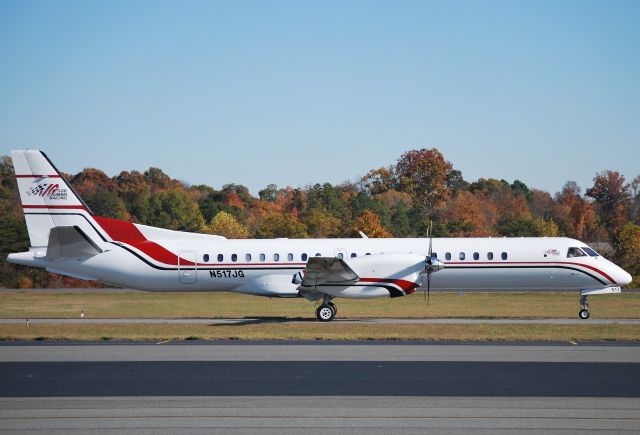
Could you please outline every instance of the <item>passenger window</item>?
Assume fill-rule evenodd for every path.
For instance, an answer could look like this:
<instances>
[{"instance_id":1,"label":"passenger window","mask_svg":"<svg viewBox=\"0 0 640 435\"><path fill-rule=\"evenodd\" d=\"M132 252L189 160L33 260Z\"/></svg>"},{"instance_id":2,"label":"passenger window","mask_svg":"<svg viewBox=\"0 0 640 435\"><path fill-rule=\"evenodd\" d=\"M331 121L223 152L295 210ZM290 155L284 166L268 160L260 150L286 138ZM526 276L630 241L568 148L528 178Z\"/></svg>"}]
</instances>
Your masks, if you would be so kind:
<instances>
[{"instance_id":1,"label":"passenger window","mask_svg":"<svg viewBox=\"0 0 640 435\"><path fill-rule=\"evenodd\" d=\"M489 260L493 260L494 256L492 252L488 252L487 255L487 259Z\"/></svg>"},{"instance_id":2,"label":"passenger window","mask_svg":"<svg viewBox=\"0 0 640 435\"><path fill-rule=\"evenodd\" d=\"M338 253L336 257L340 259L343 259L343 253Z\"/></svg>"},{"instance_id":3,"label":"passenger window","mask_svg":"<svg viewBox=\"0 0 640 435\"><path fill-rule=\"evenodd\" d=\"M259 256L261 262L267 261L266 260L266 255L263 253L262 252Z\"/></svg>"},{"instance_id":4,"label":"passenger window","mask_svg":"<svg viewBox=\"0 0 640 435\"><path fill-rule=\"evenodd\" d=\"M459 259L461 260L465 260L465 254L464 252L460 252L459 255Z\"/></svg>"},{"instance_id":5,"label":"passenger window","mask_svg":"<svg viewBox=\"0 0 640 435\"><path fill-rule=\"evenodd\" d=\"M355 253L351 253L350 256L352 258L357 257L357 253L353 252Z\"/></svg>"},{"instance_id":6,"label":"passenger window","mask_svg":"<svg viewBox=\"0 0 640 435\"><path fill-rule=\"evenodd\" d=\"M274 253L273 258L274 261L277 262L279 261L280 257L278 253Z\"/></svg>"},{"instance_id":7,"label":"passenger window","mask_svg":"<svg viewBox=\"0 0 640 435\"><path fill-rule=\"evenodd\" d=\"M293 261L294 256L292 255L294 254L290 253L287 256L287 260L289 261Z\"/></svg>"},{"instance_id":8,"label":"passenger window","mask_svg":"<svg viewBox=\"0 0 640 435\"><path fill-rule=\"evenodd\" d=\"M508 257L506 252L502 252L501 256L502 260L507 260Z\"/></svg>"},{"instance_id":9,"label":"passenger window","mask_svg":"<svg viewBox=\"0 0 640 435\"><path fill-rule=\"evenodd\" d=\"M317 257L321 257L321 253L316 253L315 256Z\"/></svg>"},{"instance_id":10,"label":"passenger window","mask_svg":"<svg viewBox=\"0 0 640 435\"><path fill-rule=\"evenodd\" d=\"M474 252L473 255L473 259L475 260L479 260L479 254L478 252Z\"/></svg>"},{"instance_id":11,"label":"passenger window","mask_svg":"<svg viewBox=\"0 0 640 435\"><path fill-rule=\"evenodd\" d=\"M586 256L586 255L580 248L574 247L572 247L568 249L567 257L569 258Z\"/></svg>"},{"instance_id":12,"label":"passenger window","mask_svg":"<svg viewBox=\"0 0 640 435\"><path fill-rule=\"evenodd\" d=\"M451 254L450 252L446 252L445 257L445 258L447 261L451 260Z\"/></svg>"},{"instance_id":13,"label":"passenger window","mask_svg":"<svg viewBox=\"0 0 640 435\"><path fill-rule=\"evenodd\" d=\"M367 253L364 255L368 256L372 254L371 253Z\"/></svg>"},{"instance_id":14,"label":"passenger window","mask_svg":"<svg viewBox=\"0 0 640 435\"><path fill-rule=\"evenodd\" d=\"M204 254L203 257L203 261L206 263L210 262L209 261L209 254Z\"/></svg>"},{"instance_id":15,"label":"passenger window","mask_svg":"<svg viewBox=\"0 0 640 435\"><path fill-rule=\"evenodd\" d=\"M307 261L308 257L309 256L305 253L304 252L301 256L301 260L303 261Z\"/></svg>"},{"instance_id":16,"label":"passenger window","mask_svg":"<svg viewBox=\"0 0 640 435\"><path fill-rule=\"evenodd\" d=\"M251 262L252 258L251 254L247 253L245 256L245 261L247 262Z\"/></svg>"},{"instance_id":17,"label":"passenger window","mask_svg":"<svg viewBox=\"0 0 640 435\"><path fill-rule=\"evenodd\" d=\"M436 259L438 258L438 254L436 252L432 252L431 256L432 258L436 258Z\"/></svg>"},{"instance_id":18,"label":"passenger window","mask_svg":"<svg viewBox=\"0 0 640 435\"><path fill-rule=\"evenodd\" d=\"M232 262L236 262L237 260L237 254L233 253L235 254L232 254L231 258Z\"/></svg>"},{"instance_id":19,"label":"passenger window","mask_svg":"<svg viewBox=\"0 0 640 435\"><path fill-rule=\"evenodd\" d=\"M224 258L223 254L218 254L217 258L218 262L223 262Z\"/></svg>"}]
</instances>

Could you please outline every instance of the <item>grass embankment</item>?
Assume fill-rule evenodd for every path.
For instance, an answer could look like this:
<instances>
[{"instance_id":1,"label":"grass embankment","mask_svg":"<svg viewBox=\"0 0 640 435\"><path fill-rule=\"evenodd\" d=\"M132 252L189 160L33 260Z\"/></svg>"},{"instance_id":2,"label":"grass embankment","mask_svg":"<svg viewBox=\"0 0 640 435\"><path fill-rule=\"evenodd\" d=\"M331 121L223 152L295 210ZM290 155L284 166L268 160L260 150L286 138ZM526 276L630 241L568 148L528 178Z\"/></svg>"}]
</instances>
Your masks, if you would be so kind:
<instances>
[{"instance_id":1,"label":"grass embankment","mask_svg":"<svg viewBox=\"0 0 640 435\"><path fill-rule=\"evenodd\" d=\"M268 299L235 294L187 293L64 293L0 292L0 318L77 318L82 309L89 318L157 318L160 322L147 324L32 324L28 328L22 324L0 325L0 339L140 340L223 339L277 340L281 339L324 340L440 340L533 341L596 340L640 340L640 325L601 325L585 323L576 325L514 324L484 324L462 325L430 324L377 324L321 323L314 321L314 305L301 299ZM420 295L394 299L354 300L338 300L340 318L384 317L389 318L438 318L455 317L478 318L575 318L579 307L577 294L553 293L472 293L462 296L451 293L433 294L428 308ZM591 299L592 315L597 318L640 318L640 294L596 296ZM262 318L262 322L232 325L180 324L162 324L161 318ZM290 323L286 319L308 319L310 322Z\"/></svg>"},{"instance_id":2,"label":"grass embankment","mask_svg":"<svg viewBox=\"0 0 640 435\"><path fill-rule=\"evenodd\" d=\"M0 293L0 318L77 318L82 309L89 318L231 318L260 317L315 318L315 309L313 304L303 299L273 299L229 293L196 293L110 292L106 291L97 293L72 293L18 292ZM404 298L359 300L339 299L335 301L339 309L338 318L458 318L575 318L579 309L579 297L577 293L468 293L461 295L454 293L436 293L431 295L430 306L426 305L421 294L415 294ZM615 295L594 296L590 298L592 316L598 318L640 318L640 293L623 293Z\"/></svg>"}]
</instances>

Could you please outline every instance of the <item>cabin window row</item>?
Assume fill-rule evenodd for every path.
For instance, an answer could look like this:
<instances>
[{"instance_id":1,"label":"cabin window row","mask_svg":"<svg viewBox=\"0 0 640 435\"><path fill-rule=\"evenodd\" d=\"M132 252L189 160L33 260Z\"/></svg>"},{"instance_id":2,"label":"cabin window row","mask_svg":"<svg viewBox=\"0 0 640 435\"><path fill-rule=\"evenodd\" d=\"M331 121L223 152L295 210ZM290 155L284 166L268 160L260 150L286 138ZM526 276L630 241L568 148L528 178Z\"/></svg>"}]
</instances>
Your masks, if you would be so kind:
<instances>
[{"instance_id":1,"label":"cabin window row","mask_svg":"<svg viewBox=\"0 0 640 435\"><path fill-rule=\"evenodd\" d=\"M268 256L261 252L257 257L261 263L267 261ZM274 253L270 258L275 262L279 262L282 256L278 253ZM253 258L252 254L246 253L244 256L244 262L252 262ZM295 257L293 253L288 253L286 256L286 261L293 262ZM299 259L303 262L307 261L310 256L306 253L302 253ZM217 262L224 262L225 258L224 254L217 254L216 258ZM207 263L211 260L211 256L208 254L204 254L202 258L203 262ZM236 262L239 260L239 256L235 253L230 256L231 262ZM343 259L345 254L339 252L336 257ZM350 253L351 258L357 257L358 253ZM321 257L322 253L316 253L315 257ZM367 253L364 255L371 255L371 253Z\"/></svg>"},{"instance_id":2,"label":"cabin window row","mask_svg":"<svg viewBox=\"0 0 640 435\"><path fill-rule=\"evenodd\" d=\"M279 262L281 258L280 253L274 253L271 258L275 262ZM267 255L261 252L258 256L259 261L263 262L267 261ZM494 252L486 252L486 259L490 261L494 260ZM252 254L248 253L244 257L244 262L252 262L253 260ZM466 260L466 252L459 252L458 255L459 260L464 261ZM473 252L472 256L473 260L477 261L480 260L480 252ZM290 262L294 261L294 253L288 253L285 260ZM300 259L303 263L307 261L309 257L305 252L300 255ZM218 263L224 262L224 254L218 254L216 258ZM445 260L449 262L452 258L452 253L446 251L445 256ZM208 263L211 258L209 254L203 254L203 262ZM237 254L231 254L231 262L237 262L239 258ZM506 252L502 252L500 257L503 261L508 259L508 255ZM336 257L343 259L345 254L339 252ZM357 253L350 253L351 258L357 257ZM321 257L322 253L316 253L315 257ZM438 254L434 252L433 257L438 259ZM371 253L365 253L365 255L371 255Z\"/></svg>"},{"instance_id":3,"label":"cabin window row","mask_svg":"<svg viewBox=\"0 0 640 435\"><path fill-rule=\"evenodd\" d=\"M465 252L458 252L458 259L461 261L465 261L467 258ZM490 261L494 260L494 252L486 252L486 260ZM476 261L480 260L481 256L479 252L473 252L472 255L473 260ZM450 261L453 257L451 252L445 252L445 260ZM508 256L507 252L502 252L500 256L501 260L507 260ZM437 253L433 252L433 257L437 258Z\"/></svg>"}]
</instances>

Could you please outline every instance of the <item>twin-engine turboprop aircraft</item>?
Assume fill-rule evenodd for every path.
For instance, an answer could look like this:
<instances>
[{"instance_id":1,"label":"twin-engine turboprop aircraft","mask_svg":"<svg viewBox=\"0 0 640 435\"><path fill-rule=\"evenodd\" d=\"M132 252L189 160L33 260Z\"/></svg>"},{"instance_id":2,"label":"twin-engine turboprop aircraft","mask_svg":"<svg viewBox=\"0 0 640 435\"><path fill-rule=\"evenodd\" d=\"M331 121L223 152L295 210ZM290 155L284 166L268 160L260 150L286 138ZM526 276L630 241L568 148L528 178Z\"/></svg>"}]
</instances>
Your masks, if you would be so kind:
<instances>
[{"instance_id":1,"label":"twin-engine turboprop aircraft","mask_svg":"<svg viewBox=\"0 0 640 435\"><path fill-rule=\"evenodd\" d=\"M315 312L320 321L330 321L336 316L336 308L332 301L336 297L354 298L397 297L411 294L426 281L427 287L437 290L481 290L536 291L575 290L581 292L579 318L589 318L587 295L620 293L620 286L631 282L631 276L578 240L566 238L506 238L368 239L313 239L229 240L219 236L174 231L95 216L42 151L34 150L11 151L31 245L29 251L9 254L8 262L42 268L48 271L87 280L95 280L123 287L153 291L229 291L269 297L304 297L311 301L322 301Z\"/></svg>"}]
</instances>

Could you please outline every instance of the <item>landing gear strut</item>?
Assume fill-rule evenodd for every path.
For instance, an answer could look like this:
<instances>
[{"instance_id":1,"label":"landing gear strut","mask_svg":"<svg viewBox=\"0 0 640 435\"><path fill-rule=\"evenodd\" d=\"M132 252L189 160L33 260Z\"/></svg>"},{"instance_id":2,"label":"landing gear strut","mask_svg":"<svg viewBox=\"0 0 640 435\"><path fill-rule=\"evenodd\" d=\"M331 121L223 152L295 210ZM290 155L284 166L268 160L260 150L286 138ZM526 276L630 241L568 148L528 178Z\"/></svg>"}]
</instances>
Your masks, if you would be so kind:
<instances>
[{"instance_id":1,"label":"landing gear strut","mask_svg":"<svg viewBox=\"0 0 640 435\"><path fill-rule=\"evenodd\" d=\"M582 308L579 312L579 318L585 320L589 318L590 314L588 310L589 309L589 305L587 299L587 295L581 295L580 299L580 303Z\"/></svg>"},{"instance_id":2,"label":"landing gear strut","mask_svg":"<svg viewBox=\"0 0 640 435\"><path fill-rule=\"evenodd\" d=\"M318 319L322 322L328 322L334 319L337 312L337 308L331 301L332 297L325 295L322 303L316 310L316 315Z\"/></svg>"}]
</instances>

